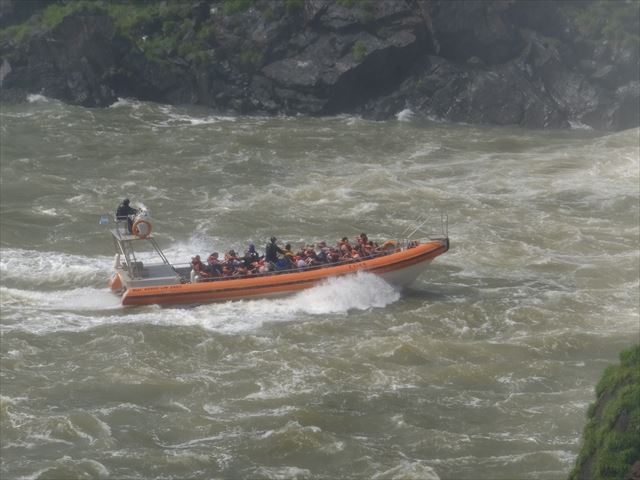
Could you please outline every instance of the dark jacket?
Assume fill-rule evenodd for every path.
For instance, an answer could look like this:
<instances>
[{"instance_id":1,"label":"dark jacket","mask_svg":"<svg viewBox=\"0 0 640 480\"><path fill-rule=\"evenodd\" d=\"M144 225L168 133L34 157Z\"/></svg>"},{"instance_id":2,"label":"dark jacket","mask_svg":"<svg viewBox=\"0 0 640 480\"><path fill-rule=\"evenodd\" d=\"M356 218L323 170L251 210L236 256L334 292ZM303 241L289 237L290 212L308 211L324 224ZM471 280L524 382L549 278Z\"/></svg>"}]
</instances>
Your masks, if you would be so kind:
<instances>
[{"instance_id":1,"label":"dark jacket","mask_svg":"<svg viewBox=\"0 0 640 480\"><path fill-rule=\"evenodd\" d=\"M251 268L253 263L258 262L260 259L260 255L255 251L251 251L253 252L247 252L245 256L243 257L244 265L247 268Z\"/></svg>"},{"instance_id":2,"label":"dark jacket","mask_svg":"<svg viewBox=\"0 0 640 480\"><path fill-rule=\"evenodd\" d=\"M123 203L121 203L118 207L116 211L116 219L126 219L129 215L133 215L137 213L137 210Z\"/></svg>"},{"instance_id":3,"label":"dark jacket","mask_svg":"<svg viewBox=\"0 0 640 480\"><path fill-rule=\"evenodd\" d=\"M266 245L265 252L265 261L275 263L278 261L277 253L284 254L284 251L277 246L274 242L271 242Z\"/></svg>"}]
</instances>

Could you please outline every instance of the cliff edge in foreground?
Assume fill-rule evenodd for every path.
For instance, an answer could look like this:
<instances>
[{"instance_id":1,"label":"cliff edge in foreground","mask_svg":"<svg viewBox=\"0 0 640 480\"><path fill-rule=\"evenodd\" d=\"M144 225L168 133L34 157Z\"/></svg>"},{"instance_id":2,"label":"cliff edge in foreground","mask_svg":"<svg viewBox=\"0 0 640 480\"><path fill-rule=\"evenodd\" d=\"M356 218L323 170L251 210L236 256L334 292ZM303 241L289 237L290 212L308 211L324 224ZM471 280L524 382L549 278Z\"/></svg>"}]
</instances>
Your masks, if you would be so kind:
<instances>
[{"instance_id":1,"label":"cliff edge in foreground","mask_svg":"<svg viewBox=\"0 0 640 480\"><path fill-rule=\"evenodd\" d=\"M620 353L620 364L608 367L605 371L596 388L597 401L588 409L588 422L583 434L583 444L574 469L570 476L570 480L640 480L640 344Z\"/></svg>"}]
</instances>

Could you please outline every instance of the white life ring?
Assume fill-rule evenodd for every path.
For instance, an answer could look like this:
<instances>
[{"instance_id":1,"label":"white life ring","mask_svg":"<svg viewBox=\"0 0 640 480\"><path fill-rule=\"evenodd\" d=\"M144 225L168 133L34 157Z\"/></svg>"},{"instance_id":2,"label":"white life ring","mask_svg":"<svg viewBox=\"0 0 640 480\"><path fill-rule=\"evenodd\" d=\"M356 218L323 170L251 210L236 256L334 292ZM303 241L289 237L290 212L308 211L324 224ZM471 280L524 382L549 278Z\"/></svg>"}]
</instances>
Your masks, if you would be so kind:
<instances>
[{"instance_id":1,"label":"white life ring","mask_svg":"<svg viewBox=\"0 0 640 480\"><path fill-rule=\"evenodd\" d=\"M132 231L134 235L141 239L147 238L151 233L152 229L152 225L148 220L139 219L135 221L132 227Z\"/></svg>"}]
</instances>

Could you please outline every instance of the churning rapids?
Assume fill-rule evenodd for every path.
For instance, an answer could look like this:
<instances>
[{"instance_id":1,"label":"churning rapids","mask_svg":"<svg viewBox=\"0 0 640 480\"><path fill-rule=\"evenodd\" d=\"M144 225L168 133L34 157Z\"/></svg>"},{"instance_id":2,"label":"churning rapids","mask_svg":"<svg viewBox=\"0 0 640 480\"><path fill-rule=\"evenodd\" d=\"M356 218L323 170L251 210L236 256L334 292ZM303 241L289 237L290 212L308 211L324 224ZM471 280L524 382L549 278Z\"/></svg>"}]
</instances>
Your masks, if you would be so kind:
<instances>
[{"instance_id":1,"label":"churning rapids","mask_svg":"<svg viewBox=\"0 0 640 480\"><path fill-rule=\"evenodd\" d=\"M217 116L208 111L123 100L105 110L84 109L33 96L27 105L1 107L1 384L0 401L2 478L180 478L565 479L574 462L596 382L607 365L616 361L619 351L638 341L639 265L639 130L610 134L585 130L537 131L417 122L407 111L395 122L371 122L356 118L270 118ZM373 239L394 238L422 215L448 213L451 251L435 260L411 288L400 292L370 274L336 280L285 299L230 302L186 308L122 308L105 286L113 264L112 242L97 216L112 212L125 195L149 208L154 218L154 232L170 261L184 264L190 257L256 243L261 250L271 234L294 245L366 232Z\"/></svg>"}]
</instances>

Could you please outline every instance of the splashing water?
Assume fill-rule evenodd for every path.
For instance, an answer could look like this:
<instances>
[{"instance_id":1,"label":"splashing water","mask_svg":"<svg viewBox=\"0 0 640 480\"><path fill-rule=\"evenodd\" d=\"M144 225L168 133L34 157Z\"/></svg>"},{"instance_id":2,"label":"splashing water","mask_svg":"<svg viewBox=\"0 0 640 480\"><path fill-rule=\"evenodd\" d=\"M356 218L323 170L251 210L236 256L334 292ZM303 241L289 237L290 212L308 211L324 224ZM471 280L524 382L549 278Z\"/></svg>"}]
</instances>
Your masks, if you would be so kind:
<instances>
[{"instance_id":1,"label":"splashing water","mask_svg":"<svg viewBox=\"0 0 640 480\"><path fill-rule=\"evenodd\" d=\"M108 109L91 110L33 96L27 104L1 108L0 283L2 478L78 477L149 478L344 478L566 478L577 453L586 412L601 373L637 336L640 297L638 237L640 232L638 132L536 131L424 123L404 111L395 121L371 122L355 117L307 118L227 117L202 109L122 100ZM171 308L124 308L105 286L114 264L109 232L96 221L126 196L151 208L156 238L172 263L183 264L193 255L263 245L272 234L294 246L366 233L376 241L392 240L424 214L447 212L452 249L434 262L410 289L400 292L373 275L338 278L288 297Z\"/></svg>"}]
</instances>

